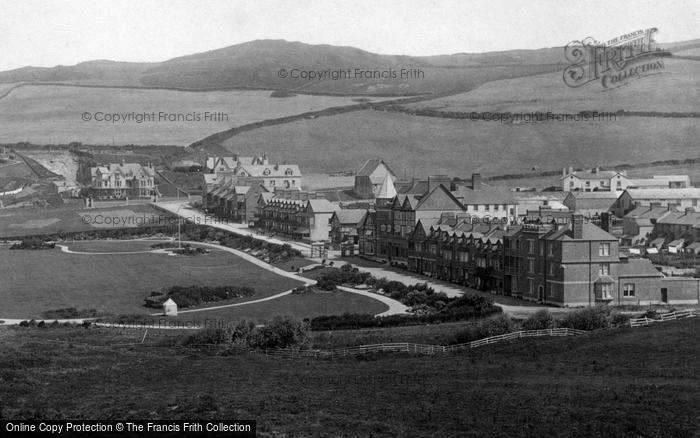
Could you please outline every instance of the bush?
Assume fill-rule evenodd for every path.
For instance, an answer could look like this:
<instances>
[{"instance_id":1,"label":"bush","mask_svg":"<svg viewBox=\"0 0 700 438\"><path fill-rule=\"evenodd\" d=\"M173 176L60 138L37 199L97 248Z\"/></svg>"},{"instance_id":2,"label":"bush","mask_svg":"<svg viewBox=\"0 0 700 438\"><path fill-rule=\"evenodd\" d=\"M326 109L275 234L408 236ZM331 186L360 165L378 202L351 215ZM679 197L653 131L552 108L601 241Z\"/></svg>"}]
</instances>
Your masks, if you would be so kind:
<instances>
[{"instance_id":1,"label":"bush","mask_svg":"<svg viewBox=\"0 0 700 438\"><path fill-rule=\"evenodd\" d=\"M569 313L563 317L558 322L558 326L568 328L587 331L611 327L610 326L612 320L610 307L604 306L598 306L594 307L591 307Z\"/></svg>"},{"instance_id":2,"label":"bush","mask_svg":"<svg viewBox=\"0 0 700 438\"><path fill-rule=\"evenodd\" d=\"M255 294L255 290L249 287L227 286L174 286L164 293L152 292L144 298L146 307L156 308L160 308L165 301L169 298L173 299L180 308L192 307L200 304L204 302L215 302L235 298L248 297Z\"/></svg>"},{"instance_id":3,"label":"bush","mask_svg":"<svg viewBox=\"0 0 700 438\"><path fill-rule=\"evenodd\" d=\"M186 337L181 344L186 345L206 345L210 344L221 345L225 345L231 347L246 347L250 346L252 335L255 329L255 325L251 322L243 320L235 326L231 326L212 328L206 328Z\"/></svg>"},{"instance_id":4,"label":"bush","mask_svg":"<svg viewBox=\"0 0 700 438\"><path fill-rule=\"evenodd\" d=\"M480 338L485 338L509 333L517 330L517 326L513 320L508 316L504 314L503 314L481 321L477 326L477 332Z\"/></svg>"},{"instance_id":5,"label":"bush","mask_svg":"<svg viewBox=\"0 0 700 438\"><path fill-rule=\"evenodd\" d=\"M535 330L550 329L555 327L555 322L554 318L551 313L547 309L543 309L531 315L523 321L522 326L522 330Z\"/></svg>"},{"instance_id":6,"label":"bush","mask_svg":"<svg viewBox=\"0 0 700 438\"><path fill-rule=\"evenodd\" d=\"M310 344L309 325L305 322L290 316L276 316L266 325L255 330L252 337L252 346L259 348L291 348L300 349Z\"/></svg>"}]
</instances>

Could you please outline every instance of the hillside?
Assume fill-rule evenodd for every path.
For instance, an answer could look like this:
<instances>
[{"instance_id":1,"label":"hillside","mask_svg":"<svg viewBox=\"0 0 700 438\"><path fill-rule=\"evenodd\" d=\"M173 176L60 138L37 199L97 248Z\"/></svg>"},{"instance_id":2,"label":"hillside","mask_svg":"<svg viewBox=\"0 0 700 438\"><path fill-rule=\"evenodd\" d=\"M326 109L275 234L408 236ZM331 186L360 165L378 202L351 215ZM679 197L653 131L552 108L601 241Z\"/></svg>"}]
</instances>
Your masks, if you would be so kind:
<instances>
[{"instance_id":1,"label":"hillside","mask_svg":"<svg viewBox=\"0 0 700 438\"><path fill-rule=\"evenodd\" d=\"M301 163L305 172L314 173L357 169L367 159L377 155L386 159L397 173L402 174L405 167L409 176L425 176L433 174L467 177L478 170L486 176L529 172L535 167L558 170L565 166L590 167L598 163L606 165L649 162L677 158L700 158L697 146L700 128L696 118L619 117L617 121L528 123L518 124L416 116L397 112L366 110L266 127L234 135L223 143L228 150L248 154L264 149L278 160Z\"/></svg>"},{"instance_id":2,"label":"hillside","mask_svg":"<svg viewBox=\"0 0 700 438\"><path fill-rule=\"evenodd\" d=\"M71 66L59 66L51 68L26 67L0 73L0 83L41 82L185 89L190 90L251 89L290 89L312 93L338 94L407 95L421 93L438 93L455 90L465 90L490 79L507 78L558 70L562 66L561 49L547 49L477 54L462 54L427 57L380 55L354 48L325 45L315 45L279 40L258 40L207 52L185 56L157 63L136 63L104 61L90 61ZM279 69L312 71L353 69L353 78L310 80L278 77ZM354 77L354 69L384 71L391 68L400 73L400 69L421 68L423 75L414 79L393 79Z\"/></svg>"},{"instance_id":3,"label":"hillside","mask_svg":"<svg viewBox=\"0 0 700 438\"><path fill-rule=\"evenodd\" d=\"M109 345L139 342L144 331L72 328L16 329L0 327L0 400L0 416L17 420L37 418L169 419L256 419L260 436L349 436L395 437L400 436L442 436L512 436L585 437L597 436L694 437L700 425L696 406L700 405L700 385L697 346L700 341L700 317L635 329L625 328L569 338L533 338L487 346L459 353L429 357L395 354L332 360L288 360L236 354L216 356L209 352L153 346L158 331L149 331L146 347L118 347Z\"/></svg>"},{"instance_id":4,"label":"hillside","mask_svg":"<svg viewBox=\"0 0 700 438\"><path fill-rule=\"evenodd\" d=\"M579 88L569 88L563 81L561 72L548 73L527 77L494 81L482 85L471 91L438 99L430 100L405 106L410 109L430 109L442 112L509 112L530 112L534 111L566 113L576 113L580 111L609 111L614 112L621 109L628 111L661 112L700 112L700 60L663 58L665 69L659 74L631 81L628 85L614 89L604 90L598 81ZM697 55L699 48L679 50L678 55L688 56Z\"/></svg>"}]
</instances>

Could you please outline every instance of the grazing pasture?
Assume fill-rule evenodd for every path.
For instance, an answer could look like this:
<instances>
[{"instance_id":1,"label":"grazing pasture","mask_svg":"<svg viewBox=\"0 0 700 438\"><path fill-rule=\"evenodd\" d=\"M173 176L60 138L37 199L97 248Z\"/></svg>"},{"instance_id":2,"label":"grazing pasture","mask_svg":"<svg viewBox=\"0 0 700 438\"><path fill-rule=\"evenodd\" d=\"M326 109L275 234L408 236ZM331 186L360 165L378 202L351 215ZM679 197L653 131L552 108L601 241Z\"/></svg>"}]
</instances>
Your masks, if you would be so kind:
<instances>
[{"instance_id":1,"label":"grazing pasture","mask_svg":"<svg viewBox=\"0 0 700 438\"><path fill-rule=\"evenodd\" d=\"M656 112L700 112L700 62L682 59L671 59L663 58L664 68L661 73L630 81L628 85L606 91L598 80L578 88L570 88L562 81L563 71L519 78L499 80L486 83L471 91L442 98L405 105L409 109L432 109L444 112L485 112L530 112L535 111L565 113L576 113L583 111L614 112L618 110Z\"/></svg>"},{"instance_id":2,"label":"grazing pasture","mask_svg":"<svg viewBox=\"0 0 700 438\"><path fill-rule=\"evenodd\" d=\"M698 157L696 139L700 137L700 125L695 118L618 117L616 121L560 122L525 124L504 124L497 122L415 116L403 113L366 110L266 127L235 135L224 143L227 149L247 154L264 149L277 159L303 163L304 172L317 173L356 169L368 158L379 156L385 158L395 172L402 176L404 167L409 176L425 176L433 174L467 177L477 171L486 176L530 172L535 167L560 168L565 166L592 167L597 163L607 166L618 164L648 162L678 158Z\"/></svg>"},{"instance_id":3,"label":"grazing pasture","mask_svg":"<svg viewBox=\"0 0 700 438\"><path fill-rule=\"evenodd\" d=\"M138 145L161 144L185 146L210 134L253 122L324 109L329 107L356 104L353 96L334 97L326 96L297 95L285 98L270 98L271 91L220 91L198 92L148 89L109 88L45 85L25 85L15 89L0 100L0 137L5 142L27 141L37 144L66 144L74 141L95 145L130 144ZM144 120L140 123L134 118L118 122L96 121L94 116L97 112L128 114L156 113L156 120ZM226 114L227 118L220 120L205 120L205 112ZM162 120L158 116L159 112L188 118L170 122L171 115ZM91 120L83 121L83 113L90 113ZM196 120L194 114L199 114L201 120ZM381 98L367 98L373 101Z\"/></svg>"},{"instance_id":4,"label":"grazing pasture","mask_svg":"<svg viewBox=\"0 0 700 438\"><path fill-rule=\"evenodd\" d=\"M0 327L0 369L4 383L0 388L2 417L15 419L46 418L117 418L124 420L154 417L182 420L221 418L256 419L259 433L268 436L438 436L442 437L491 436L574 437L615 436L694 437L700 427L696 406L700 406L700 376L696 350L700 339L700 317L647 327L604 331L576 337L522 339L451 354L428 356L391 354L332 360L291 360L238 354L215 356L200 350L178 351L168 347L122 348L105 345L140 341L143 332L132 331L127 336L110 329L85 330L81 328L10 329ZM164 379L174 384L163 385Z\"/></svg>"}]
</instances>

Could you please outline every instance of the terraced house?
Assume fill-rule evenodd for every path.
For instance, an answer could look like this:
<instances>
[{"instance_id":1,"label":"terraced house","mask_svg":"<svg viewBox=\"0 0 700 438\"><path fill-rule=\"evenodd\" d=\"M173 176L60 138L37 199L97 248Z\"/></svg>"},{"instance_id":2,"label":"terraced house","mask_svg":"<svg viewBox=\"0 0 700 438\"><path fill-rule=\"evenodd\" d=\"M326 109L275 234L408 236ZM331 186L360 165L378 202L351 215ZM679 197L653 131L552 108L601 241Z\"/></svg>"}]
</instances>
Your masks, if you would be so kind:
<instances>
[{"instance_id":1,"label":"terraced house","mask_svg":"<svg viewBox=\"0 0 700 438\"><path fill-rule=\"evenodd\" d=\"M258 198L255 226L262 230L288 236L297 240L313 242L328 241L330 229L330 218L339 207L325 199L315 199L313 193L293 191L283 192L276 193L262 193Z\"/></svg>"},{"instance_id":2,"label":"terraced house","mask_svg":"<svg viewBox=\"0 0 700 438\"><path fill-rule=\"evenodd\" d=\"M93 197L100 198L144 198L156 194L156 173L151 163L145 166L138 163L127 163L123 160L119 163L110 163L91 168L91 182L90 191Z\"/></svg>"},{"instance_id":3,"label":"terraced house","mask_svg":"<svg viewBox=\"0 0 700 438\"><path fill-rule=\"evenodd\" d=\"M503 226L473 222L473 218L463 215L455 215L447 213L437 220L431 219L420 220L409 238L409 270L440 279L482 290L487 290L499 293L503 291L502 249L504 230Z\"/></svg>"}]
</instances>

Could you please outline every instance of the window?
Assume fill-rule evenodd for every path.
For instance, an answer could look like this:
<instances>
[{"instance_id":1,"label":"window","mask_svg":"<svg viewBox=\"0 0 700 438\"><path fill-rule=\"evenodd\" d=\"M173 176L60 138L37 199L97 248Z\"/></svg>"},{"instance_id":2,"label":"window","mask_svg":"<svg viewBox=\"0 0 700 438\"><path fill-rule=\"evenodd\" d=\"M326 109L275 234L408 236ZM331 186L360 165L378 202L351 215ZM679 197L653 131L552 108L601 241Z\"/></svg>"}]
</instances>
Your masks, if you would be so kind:
<instances>
[{"instance_id":1,"label":"window","mask_svg":"<svg viewBox=\"0 0 700 438\"><path fill-rule=\"evenodd\" d=\"M554 256L554 245L550 244L548 248L548 255L550 256Z\"/></svg>"},{"instance_id":2,"label":"window","mask_svg":"<svg viewBox=\"0 0 700 438\"><path fill-rule=\"evenodd\" d=\"M540 242L539 249L539 255L542 256L544 255L544 248L545 244L544 242Z\"/></svg>"},{"instance_id":3,"label":"window","mask_svg":"<svg viewBox=\"0 0 700 438\"><path fill-rule=\"evenodd\" d=\"M529 240L527 241L528 253L533 254L534 254L534 242L533 240Z\"/></svg>"},{"instance_id":4,"label":"window","mask_svg":"<svg viewBox=\"0 0 700 438\"><path fill-rule=\"evenodd\" d=\"M554 276L555 274L555 267L554 263L550 263L549 266L549 274L550 276Z\"/></svg>"},{"instance_id":5,"label":"window","mask_svg":"<svg viewBox=\"0 0 700 438\"><path fill-rule=\"evenodd\" d=\"M530 294L534 294L534 281L530 279L528 281L528 290Z\"/></svg>"},{"instance_id":6,"label":"window","mask_svg":"<svg viewBox=\"0 0 700 438\"><path fill-rule=\"evenodd\" d=\"M515 277L511 277L511 286L512 292L518 292L518 278L514 276Z\"/></svg>"},{"instance_id":7,"label":"window","mask_svg":"<svg viewBox=\"0 0 700 438\"><path fill-rule=\"evenodd\" d=\"M534 265L534 258L528 258L528 271L529 273L533 273L535 272Z\"/></svg>"},{"instance_id":8,"label":"window","mask_svg":"<svg viewBox=\"0 0 700 438\"><path fill-rule=\"evenodd\" d=\"M610 254L610 243L600 243L599 246L599 256L609 256Z\"/></svg>"},{"instance_id":9,"label":"window","mask_svg":"<svg viewBox=\"0 0 700 438\"><path fill-rule=\"evenodd\" d=\"M484 209L486 211L490 211L490 206L489 204L485 204Z\"/></svg>"},{"instance_id":10,"label":"window","mask_svg":"<svg viewBox=\"0 0 700 438\"><path fill-rule=\"evenodd\" d=\"M635 284L633 283L625 283L623 287L623 297L635 297Z\"/></svg>"},{"instance_id":11,"label":"window","mask_svg":"<svg viewBox=\"0 0 700 438\"><path fill-rule=\"evenodd\" d=\"M613 283L604 283L596 285L596 299L608 300L612 299Z\"/></svg>"},{"instance_id":12,"label":"window","mask_svg":"<svg viewBox=\"0 0 700 438\"><path fill-rule=\"evenodd\" d=\"M599 275L609 275L610 265L610 263L600 263L599 266Z\"/></svg>"},{"instance_id":13,"label":"window","mask_svg":"<svg viewBox=\"0 0 700 438\"><path fill-rule=\"evenodd\" d=\"M271 186L275 186L275 180L270 180L269 185Z\"/></svg>"},{"instance_id":14,"label":"window","mask_svg":"<svg viewBox=\"0 0 700 438\"><path fill-rule=\"evenodd\" d=\"M285 175L287 176L291 176L293 173L292 169L291 168L287 168L285 171Z\"/></svg>"},{"instance_id":15,"label":"window","mask_svg":"<svg viewBox=\"0 0 700 438\"><path fill-rule=\"evenodd\" d=\"M573 188L574 186L574 181L572 180L570 180L569 185L570 188Z\"/></svg>"}]
</instances>

